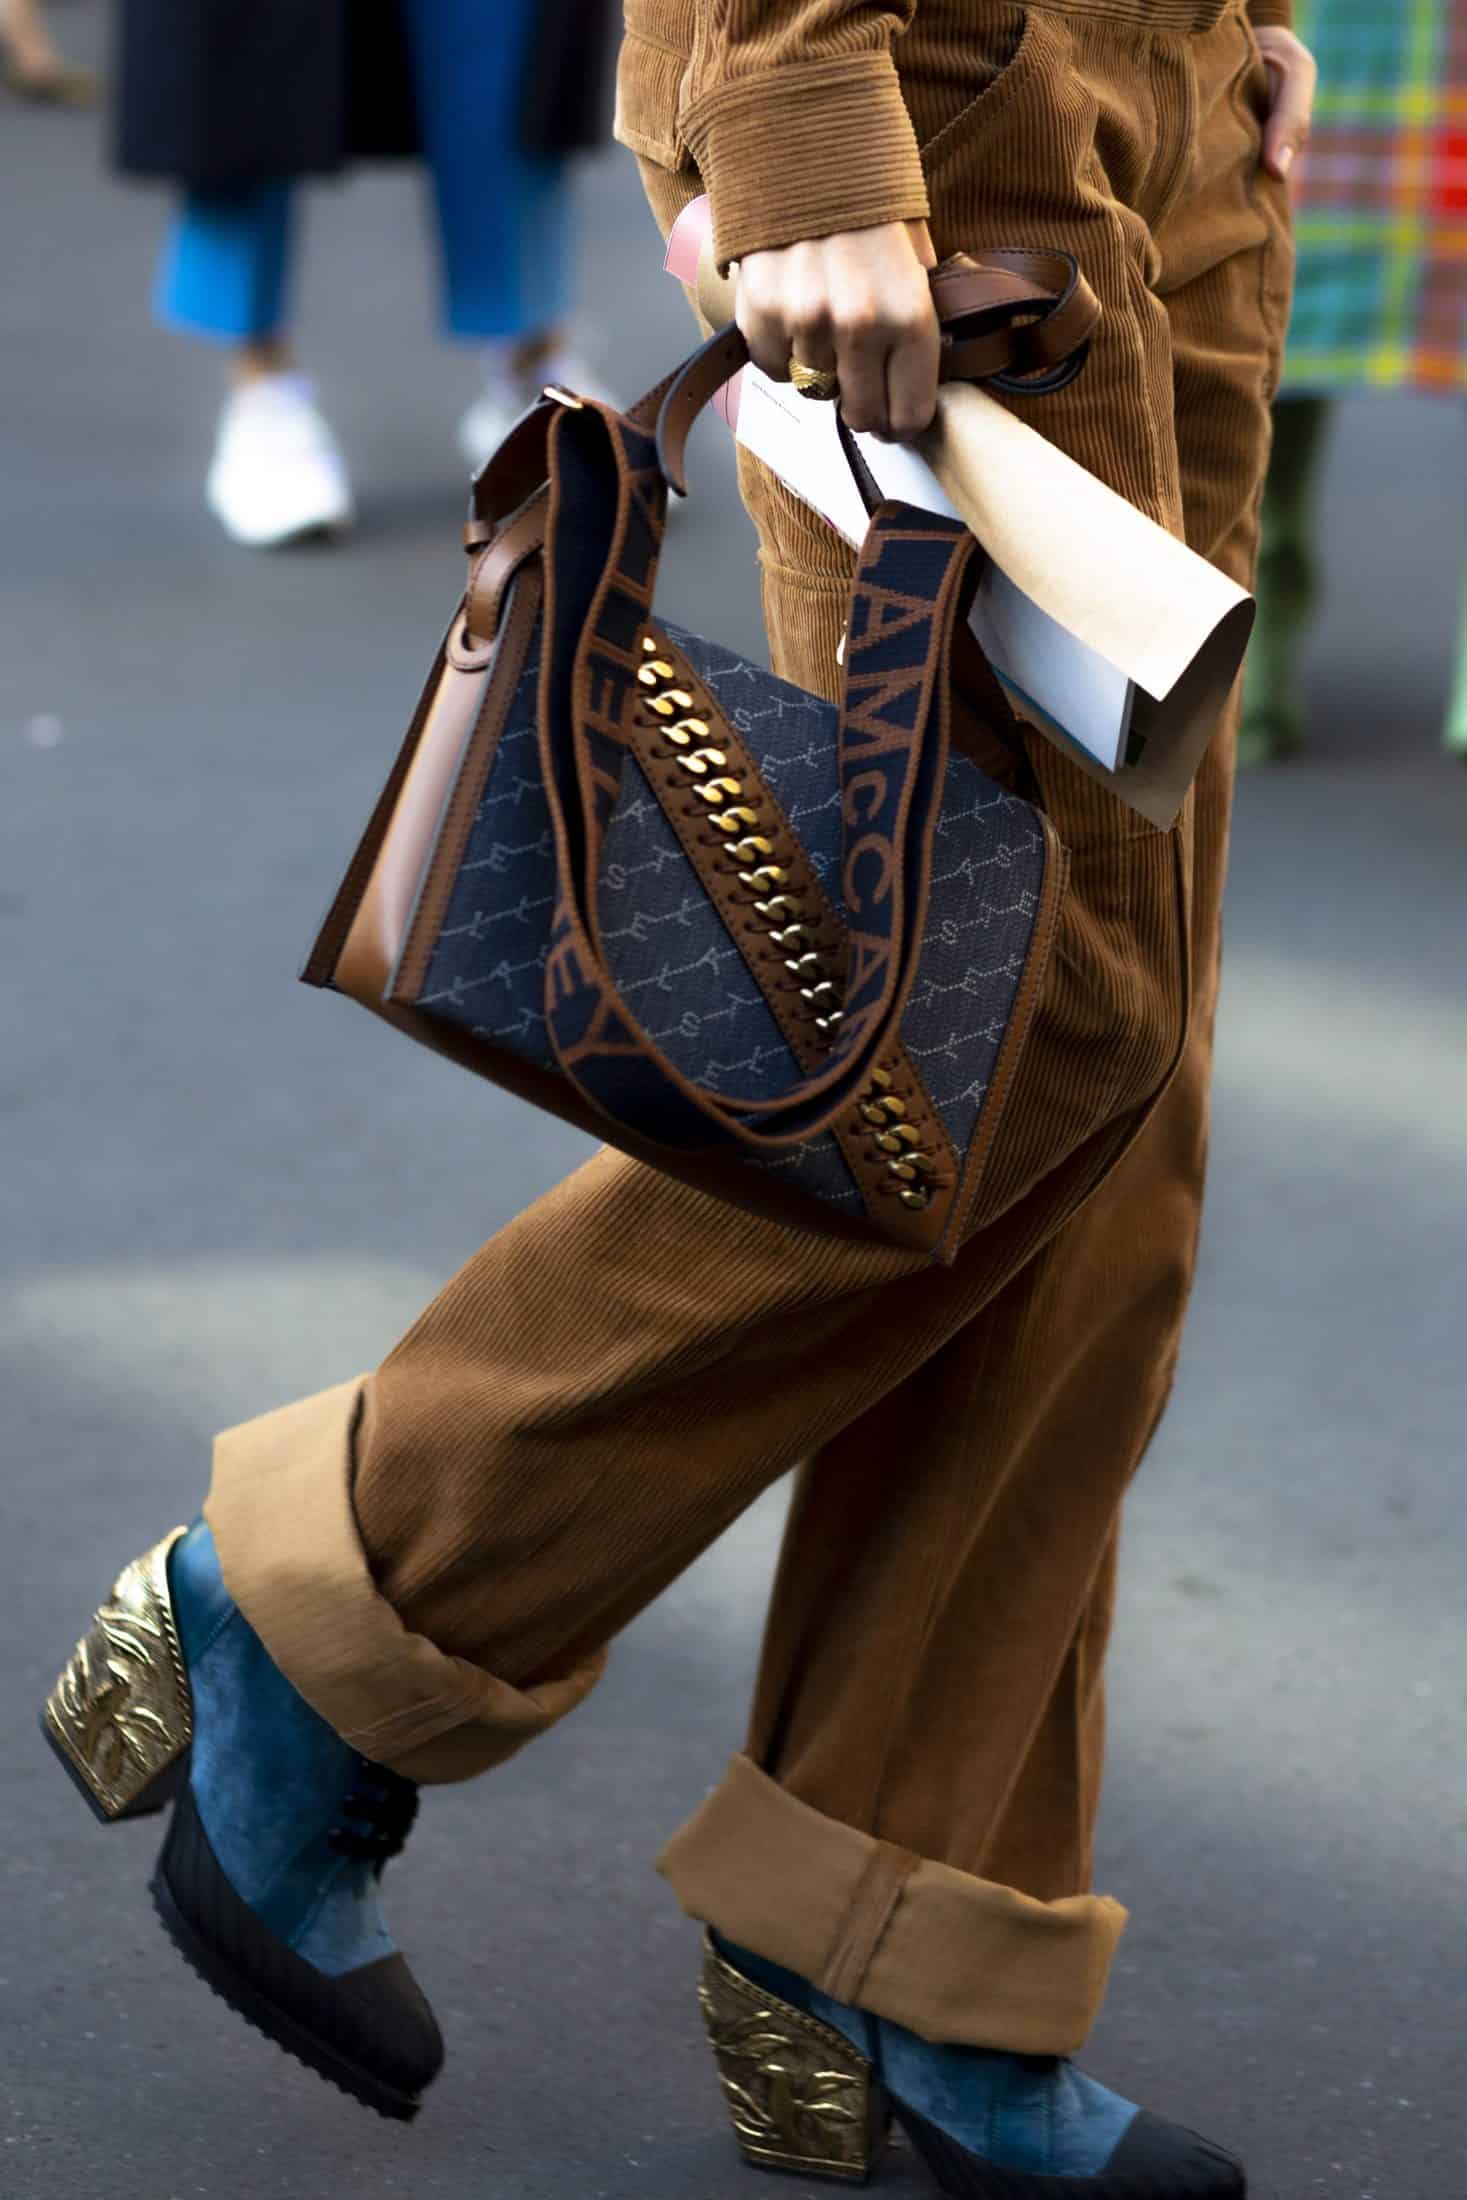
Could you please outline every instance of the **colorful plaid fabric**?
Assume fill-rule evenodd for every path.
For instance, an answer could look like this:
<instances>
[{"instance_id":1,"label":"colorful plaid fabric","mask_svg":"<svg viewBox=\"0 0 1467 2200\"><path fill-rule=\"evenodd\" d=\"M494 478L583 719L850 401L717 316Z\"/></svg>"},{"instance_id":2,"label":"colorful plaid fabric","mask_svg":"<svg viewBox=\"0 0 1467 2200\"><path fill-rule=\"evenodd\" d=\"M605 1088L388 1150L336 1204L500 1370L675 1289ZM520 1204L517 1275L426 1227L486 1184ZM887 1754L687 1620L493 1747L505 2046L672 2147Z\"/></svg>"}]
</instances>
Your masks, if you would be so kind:
<instances>
[{"instance_id":1,"label":"colorful plaid fabric","mask_svg":"<svg viewBox=\"0 0 1467 2200\"><path fill-rule=\"evenodd\" d=\"M1317 55L1321 73L1314 133L1300 170L1298 194L1298 282L1284 386L1297 392L1410 386L1438 393L1467 390L1467 0L1299 0L1297 30Z\"/></svg>"}]
</instances>

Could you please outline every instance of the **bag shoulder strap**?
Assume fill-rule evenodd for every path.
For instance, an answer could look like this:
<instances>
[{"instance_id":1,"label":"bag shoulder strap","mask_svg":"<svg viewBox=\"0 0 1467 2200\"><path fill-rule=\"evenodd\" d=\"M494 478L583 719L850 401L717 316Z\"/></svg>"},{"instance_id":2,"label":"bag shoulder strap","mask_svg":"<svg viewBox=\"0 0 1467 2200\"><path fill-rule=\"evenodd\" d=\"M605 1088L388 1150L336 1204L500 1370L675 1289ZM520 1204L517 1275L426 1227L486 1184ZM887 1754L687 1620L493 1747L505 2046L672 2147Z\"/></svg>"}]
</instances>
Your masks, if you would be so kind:
<instances>
[{"instance_id":1,"label":"bag shoulder strap","mask_svg":"<svg viewBox=\"0 0 1467 2200\"><path fill-rule=\"evenodd\" d=\"M715 1092L690 1081L669 1061L614 983L602 950L597 903L599 855L644 692L636 683L660 531L660 475L651 439L625 418L590 408L557 421L549 443L557 509L576 515L549 543L546 640L539 714L543 772L550 804L559 883L545 1006L560 1066L591 1104L613 1117L651 1124L663 1142L694 1147L722 1141L772 1153L816 1134L860 1096L880 1055L894 1042L925 929L931 837L946 763L950 645L975 544L960 523L894 503L879 509L861 554L853 587L839 743L848 970L842 1019L828 1057L774 1100ZM603 541L590 570L587 544L599 531Z\"/></svg>"}]
</instances>

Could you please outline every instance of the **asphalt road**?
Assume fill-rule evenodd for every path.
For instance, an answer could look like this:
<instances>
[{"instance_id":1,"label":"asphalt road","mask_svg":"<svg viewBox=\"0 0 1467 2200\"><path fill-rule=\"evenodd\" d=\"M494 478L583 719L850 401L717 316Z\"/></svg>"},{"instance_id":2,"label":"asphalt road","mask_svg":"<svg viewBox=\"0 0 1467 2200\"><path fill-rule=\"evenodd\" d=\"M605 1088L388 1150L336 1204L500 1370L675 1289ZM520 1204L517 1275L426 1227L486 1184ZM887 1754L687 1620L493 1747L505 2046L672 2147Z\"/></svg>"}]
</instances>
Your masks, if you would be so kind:
<instances>
[{"instance_id":1,"label":"asphalt road","mask_svg":"<svg viewBox=\"0 0 1467 2200\"><path fill-rule=\"evenodd\" d=\"M9 2200L662 2200L721 2200L748 2186L726 2140L691 2001L696 1945L649 1860L738 1743L780 1500L766 1501L620 1643L605 1687L569 1725L485 1784L435 1795L391 1888L394 1919L451 2034L452 2062L415 2128L370 2119L241 2028L171 1956L142 1894L156 1833L92 1825L37 1745L34 1707L117 1564L197 1505L214 1428L370 1364L474 1244L580 1156L583 1142L292 982L296 964L393 749L460 566L452 426L472 368L434 343L412 181L379 175L316 199L304 282L306 346L358 471L364 523L349 551L255 559L218 540L198 500L215 394L213 361L151 331L145 301L159 202L104 183L90 121L0 109L0 986L0 1276L4 1451L0 1504L0 2192ZM1134 1915L1088 2065L1108 2081L1245 2149L1261 2193L1285 2200L1451 2200L1467 2191L1467 2099L1462 2084L1466 1802L1463 1245L1467 1245L1467 772L1435 753L1462 530L1463 424L1454 409L1382 400L1343 414L1327 509L1333 598L1313 655L1314 756L1245 784L1238 813L1210 1228L1179 1393L1131 1508L1099 1879ZM686 336L627 162L610 156L585 175L585 295L624 386L653 379ZM712 426L666 590L668 613L756 646L750 539ZM91 2L57 12L73 46L97 35Z\"/></svg>"}]
</instances>

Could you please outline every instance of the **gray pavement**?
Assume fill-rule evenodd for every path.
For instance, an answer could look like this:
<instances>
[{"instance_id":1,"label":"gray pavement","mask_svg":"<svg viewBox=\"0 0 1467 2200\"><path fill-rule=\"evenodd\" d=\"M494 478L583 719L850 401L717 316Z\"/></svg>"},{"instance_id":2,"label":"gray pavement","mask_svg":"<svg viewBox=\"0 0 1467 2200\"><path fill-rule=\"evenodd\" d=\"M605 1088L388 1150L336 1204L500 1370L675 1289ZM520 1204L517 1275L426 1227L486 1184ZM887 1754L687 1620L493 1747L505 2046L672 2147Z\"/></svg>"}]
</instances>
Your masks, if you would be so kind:
<instances>
[{"instance_id":1,"label":"gray pavement","mask_svg":"<svg viewBox=\"0 0 1467 2200\"><path fill-rule=\"evenodd\" d=\"M0 111L0 968L4 974L0 1284L5 1445L0 1556L0 2193L15 2200L488 2200L717 2200L747 2187L726 2141L690 1998L697 1946L649 1861L737 1744L781 1503L775 1492L621 1641L604 1688L570 1724L486 1784L430 1796L409 1862L392 1875L393 1915L451 2035L452 2062L416 2127L371 2119L249 2034L176 1963L142 1895L156 1832L93 1826L37 1745L34 1706L117 1563L197 1503L214 1428L371 1363L475 1243L582 1154L584 1142L293 982L304 946L396 742L459 566L452 428L471 370L432 341L412 181L380 175L316 196L305 276L306 344L359 473L364 525L349 552L255 559L218 541L198 502L214 399L213 363L149 330L145 296L159 202L103 183L90 122ZM1467 1245L1466 772L1435 753L1462 530L1463 423L1454 409L1385 400L1345 411L1329 483L1332 602L1314 653L1315 756L1244 785L1238 814L1210 1228L1178 1397L1133 1500L1113 1686L1113 1750L1097 1877L1134 1915L1088 2065L1109 2081L1246 2149L1261 2194L1403 2200L1467 2193L1461 2009L1465 1944L1463 1247ZM686 338L628 162L609 156L584 178L586 297L625 385L651 380ZM756 646L750 541L711 425L665 591L669 614ZM91 4L61 13L74 45L98 34Z\"/></svg>"}]
</instances>

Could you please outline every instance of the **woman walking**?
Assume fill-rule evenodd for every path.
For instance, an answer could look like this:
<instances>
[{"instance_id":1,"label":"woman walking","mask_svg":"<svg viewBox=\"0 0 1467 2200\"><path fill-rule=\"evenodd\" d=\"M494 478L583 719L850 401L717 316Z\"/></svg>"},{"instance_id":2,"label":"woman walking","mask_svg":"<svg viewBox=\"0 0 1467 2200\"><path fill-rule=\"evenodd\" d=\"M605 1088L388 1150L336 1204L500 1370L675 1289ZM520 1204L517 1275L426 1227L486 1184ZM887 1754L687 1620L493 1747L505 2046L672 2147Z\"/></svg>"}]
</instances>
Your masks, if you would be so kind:
<instances>
[{"instance_id":1,"label":"woman walking","mask_svg":"<svg viewBox=\"0 0 1467 2200\"><path fill-rule=\"evenodd\" d=\"M1026 772L1071 856L1071 884L1024 1054L956 1265L933 1268L901 1246L779 1225L608 1151L483 1247L377 1371L221 1435L204 1513L127 1571L48 1705L50 1739L102 1817L174 1803L154 1892L180 1948L233 2004L311 2064L387 2113L412 2114L442 2055L434 2020L383 1923L377 1873L408 1837L420 1783L468 1778L500 1763L584 1700L616 1634L758 1494L800 1464L746 1746L660 1860L683 1909L709 1927L704 2003L739 2142L751 2160L839 2178L866 2173L891 2106L947 2192L1019 2200L1220 2200L1246 2190L1234 2158L1077 2070L1125 1917L1090 1881L1120 1504L1170 1389L1199 1219L1234 727L1222 724L1175 828L1151 831L1045 740L1029 742ZM1086 370L1060 394L1009 400L1075 457L1238 579L1247 579L1288 300L1290 252L1282 174L1307 125L1312 69L1275 1L1087 0L633 0L618 120L664 228L706 187L720 260L740 262L740 321L761 366L832 376L853 426L907 436L933 417L939 336L925 272L937 254L1017 243L1073 251L1105 309ZM833 697L852 556L830 529L748 465L775 670Z\"/></svg>"}]
</instances>

